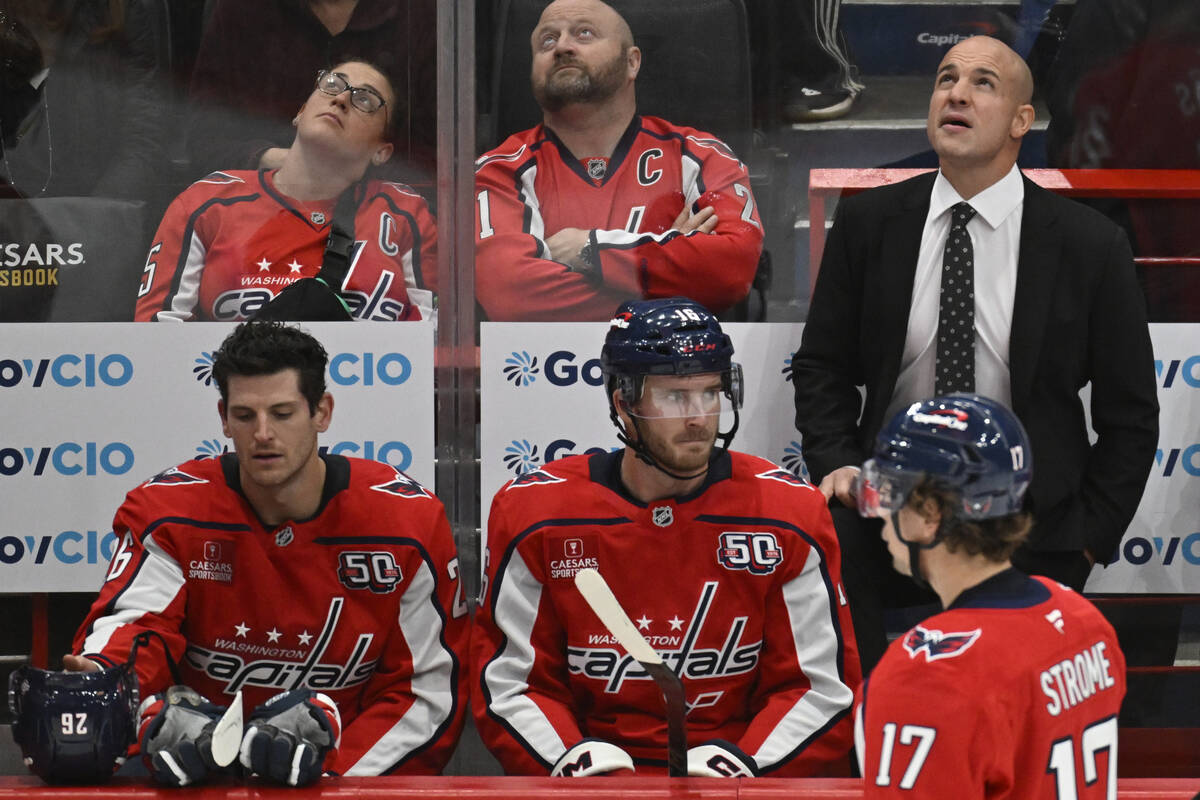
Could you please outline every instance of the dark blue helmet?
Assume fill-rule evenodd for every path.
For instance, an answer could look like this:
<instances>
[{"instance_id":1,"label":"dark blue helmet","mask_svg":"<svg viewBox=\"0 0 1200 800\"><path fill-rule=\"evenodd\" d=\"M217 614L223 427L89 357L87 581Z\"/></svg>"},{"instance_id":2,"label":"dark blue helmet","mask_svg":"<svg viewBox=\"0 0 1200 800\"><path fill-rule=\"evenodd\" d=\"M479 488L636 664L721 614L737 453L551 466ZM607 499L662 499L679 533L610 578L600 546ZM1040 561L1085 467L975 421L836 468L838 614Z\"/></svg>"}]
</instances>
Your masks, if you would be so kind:
<instances>
[{"instance_id":1,"label":"dark blue helmet","mask_svg":"<svg viewBox=\"0 0 1200 800\"><path fill-rule=\"evenodd\" d=\"M124 762L125 753L135 739L138 698L137 679L132 662L93 672L49 671L28 666L19 667L9 676L9 704L13 719L12 733L30 770L49 783L96 783L109 780L116 766Z\"/></svg>"},{"instance_id":2,"label":"dark blue helmet","mask_svg":"<svg viewBox=\"0 0 1200 800\"><path fill-rule=\"evenodd\" d=\"M683 297L625 302L618 309L611 322L601 354L601 364L608 396L611 418L618 431L618 439L637 453L641 459L675 478L686 479L696 475L681 475L666 469L650 452L641 436L630 437L622 424L613 397L615 390L627 409L632 409L641 393L644 378L651 375L684 376L712 373L720 374L722 392L729 400L732 412L732 423L730 429L716 433L721 445L713 451L710 462L727 450L739 426L739 411L743 402L743 378L741 365L732 361L734 350L731 340L722 330L718 319L698 303ZM639 425L637 419L630 419L634 429Z\"/></svg>"},{"instance_id":3,"label":"dark blue helmet","mask_svg":"<svg viewBox=\"0 0 1200 800\"><path fill-rule=\"evenodd\" d=\"M647 375L689 375L707 373L720 373L729 377L725 390L736 408L742 405L742 377L740 365L732 361L734 350L731 340L722 330L716 317L699 304L686 297L624 302L611 321L601 355L601 366L610 392L619 387L630 405L634 401L641 378Z\"/></svg>"},{"instance_id":4,"label":"dark blue helmet","mask_svg":"<svg viewBox=\"0 0 1200 800\"><path fill-rule=\"evenodd\" d=\"M1028 436L1014 413L999 402L978 395L959 393L919 402L896 414L878 433L873 458L864 463L857 493L860 513L870 517L901 509L914 487L927 477L958 493L962 500L956 516L973 521L1019 513L1032 475L1032 458Z\"/></svg>"}]
</instances>

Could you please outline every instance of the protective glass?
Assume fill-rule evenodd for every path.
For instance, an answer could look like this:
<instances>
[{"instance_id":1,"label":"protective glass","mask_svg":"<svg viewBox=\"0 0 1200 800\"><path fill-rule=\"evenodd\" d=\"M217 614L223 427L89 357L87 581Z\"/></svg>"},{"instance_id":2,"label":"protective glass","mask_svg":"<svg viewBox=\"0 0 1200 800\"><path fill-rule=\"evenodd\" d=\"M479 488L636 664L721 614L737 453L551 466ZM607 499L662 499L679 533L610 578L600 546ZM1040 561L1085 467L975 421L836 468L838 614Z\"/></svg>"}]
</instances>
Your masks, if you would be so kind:
<instances>
[{"instance_id":1,"label":"protective glass","mask_svg":"<svg viewBox=\"0 0 1200 800\"><path fill-rule=\"evenodd\" d=\"M906 475L882 470L873 458L864 463L860 472L855 478L853 484L853 492L856 498L859 515L866 517L882 517L902 508L912 490L920 480L920 474Z\"/></svg>"},{"instance_id":2,"label":"protective glass","mask_svg":"<svg viewBox=\"0 0 1200 800\"><path fill-rule=\"evenodd\" d=\"M387 103L378 92L368 87L355 87L350 85L344 74L323 70L318 73L316 88L325 93L332 96L337 96L348 90L351 94L351 104L362 113L373 114Z\"/></svg>"}]
</instances>

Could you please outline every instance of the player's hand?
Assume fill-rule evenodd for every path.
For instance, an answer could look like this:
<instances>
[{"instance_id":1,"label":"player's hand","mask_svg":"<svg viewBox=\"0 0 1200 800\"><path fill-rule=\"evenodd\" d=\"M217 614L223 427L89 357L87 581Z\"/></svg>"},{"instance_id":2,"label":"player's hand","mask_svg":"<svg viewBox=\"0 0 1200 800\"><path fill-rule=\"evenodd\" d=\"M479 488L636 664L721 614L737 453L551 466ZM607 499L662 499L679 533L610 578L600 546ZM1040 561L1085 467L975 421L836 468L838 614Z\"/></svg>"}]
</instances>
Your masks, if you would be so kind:
<instances>
[{"instance_id":1,"label":"player's hand","mask_svg":"<svg viewBox=\"0 0 1200 800\"><path fill-rule=\"evenodd\" d=\"M719 220L713 207L708 205L693 214L686 205L680 212L672 225L672 229L676 230L685 235L696 230L702 233L712 233Z\"/></svg>"},{"instance_id":2,"label":"player's hand","mask_svg":"<svg viewBox=\"0 0 1200 800\"><path fill-rule=\"evenodd\" d=\"M272 147L263 151L260 157L259 166L262 169L277 169L282 166L284 159L289 151L289 148Z\"/></svg>"},{"instance_id":3,"label":"player's hand","mask_svg":"<svg viewBox=\"0 0 1200 800\"><path fill-rule=\"evenodd\" d=\"M712 740L701 745L690 748L687 752L687 775L694 777L756 777L757 769L752 758L735 745L725 740Z\"/></svg>"},{"instance_id":4,"label":"player's hand","mask_svg":"<svg viewBox=\"0 0 1200 800\"><path fill-rule=\"evenodd\" d=\"M857 502L853 490L854 479L861 471L859 467L853 466L847 466L839 468L828 474L822 480L818 488L827 500L835 498L848 508L853 509L857 508Z\"/></svg>"},{"instance_id":5,"label":"player's hand","mask_svg":"<svg viewBox=\"0 0 1200 800\"><path fill-rule=\"evenodd\" d=\"M590 230L575 228L565 228L546 238L546 243L550 250L551 259L574 269L585 267L579 258L580 251L587 242L590 234Z\"/></svg>"},{"instance_id":6,"label":"player's hand","mask_svg":"<svg viewBox=\"0 0 1200 800\"><path fill-rule=\"evenodd\" d=\"M584 739L568 750L555 764L550 775L554 777L584 777L598 775L607 775L622 771L634 772L635 768L632 759L628 753L621 748L608 742L596 739Z\"/></svg>"},{"instance_id":7,"label":"player's hand","mask_svg":"<svg viewBox=\"0 0 1200 800\"><path fill-rule=\"evenodd\" d=\"M67 654L63 656L63 664L64 670L71 672L92 672L101 670L101 666L94 661L79 655Z\"/></svg>"},{"instance_id":8,"label":"player's hand","mask_svg":"<svg viewBox=\"0 0 1200 800\"><path fill-rule=\"evenodd\" d=\"M340 740L341 722L336 704L326 695L305 689L288 691L275 695L252 712L243 737L239 756L241 764L252 772L273 781L292 786L304 786L315 782L322 774L327 757L337 749Z\"/></svg>"},{"instance_id":9,"label":"player's hand","mask_svg":"<svg viewBox=\"0 0 1200 800\"><path fill-rule=\"evenodd\" d=\"M212 760L212 732L224 710L188 687L176 684L165 692L148 697L139 707L139 729L138 736L144 761L152 776L160 782L172 786L183 786L201 782L210 774L225 771Z\"/></svg>"}]
</instances>

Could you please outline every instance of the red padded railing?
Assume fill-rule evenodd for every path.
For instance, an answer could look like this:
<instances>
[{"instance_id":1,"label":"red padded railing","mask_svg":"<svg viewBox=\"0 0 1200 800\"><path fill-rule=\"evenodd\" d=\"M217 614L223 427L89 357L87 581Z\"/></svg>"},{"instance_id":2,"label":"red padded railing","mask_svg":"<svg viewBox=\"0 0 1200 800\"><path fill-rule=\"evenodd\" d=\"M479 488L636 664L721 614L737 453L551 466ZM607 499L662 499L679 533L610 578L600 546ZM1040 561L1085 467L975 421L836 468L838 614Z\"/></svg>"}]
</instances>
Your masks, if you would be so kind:
<instances>
[{"instance_id":1,"label":"red padded railing","mask_svg":"<svg viewBox=\"0 0 1200 800\"><path fill-rule=\"evenodd\" d=\"M573 800L638 800L660 798L687 798L694 800L851 800L863 797L860 781L849 779L697 779L630 777L592 778L396 777L324 779L312 787L298 789L260 784L220 784L179 789L160 788L146 779L119 779L104 787L49 787L36 778L0 777L0 800L64 800L120 798L124 800L217 800L297 800L319 797L323 800L391 800L398 798L489 800L552 800L569 797ZM1192 800L1200 786L1200 779L1122 779L1118 781L1118 797L1145 800Z\"/></svg>"},{"instance_id":2,"label":"red padded railing","mask_svg":"<svg viewBox=\"0 0 1200 800\"><path fill-rule=\"evenodd\" d=\"M1200 170L1097 169L1089 170L1026 169L1023 173L1040 186L1065 196L1076 197L1142 199L1200 199ZM809 256L810 296L816 281L825 242L825 215L827 200L832 197L855 194L877 186L895 183L932 170L867 168L863 169L814 169L810 171L809 199L810 241ZM1200 264L1200 258L1181 257L1177 258L1138 258L1138 263L1150 265L1165 264Z\"/></svg>"}]
</instances>

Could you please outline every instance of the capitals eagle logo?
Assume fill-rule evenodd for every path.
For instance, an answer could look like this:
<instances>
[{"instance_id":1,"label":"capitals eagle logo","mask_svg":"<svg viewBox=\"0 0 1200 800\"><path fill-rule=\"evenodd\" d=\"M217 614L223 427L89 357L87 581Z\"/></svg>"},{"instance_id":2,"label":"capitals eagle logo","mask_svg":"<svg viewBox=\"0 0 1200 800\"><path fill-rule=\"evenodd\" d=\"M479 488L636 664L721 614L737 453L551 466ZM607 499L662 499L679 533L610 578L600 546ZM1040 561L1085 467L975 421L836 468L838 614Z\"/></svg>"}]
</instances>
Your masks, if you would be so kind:
<instances>
[{"instance_id":1,"label":"capitals eagle logo","mask_svg":"<svg viewBox=\"0 0 1200 800\"><path fill-rule=\"evenodd\" d=\"M208 480L191 475L182 471L177 467L172 467L155 475L145 482L145 486L164 485L202 484L210 482Z\"/></svg>"},{"instance_id":2,"label":"capitals eagle logo","mask_svg":"<svg viewBox=\"0 0 1200 800\"><path fill-rule=\"evenodd\" d=\"M433 496L419 483L398 470L394 480L384 483L371 486L372 490L390 494L404 498L428 498Z\"/></svg>"},{"instance_id":3,"label":"capitals eagle logo","mask_svg":"<svg viewBox=\"0 0 1200 800\"><path fill-rule=\"evenodd\" d=\"M535 469L521 474L510 482L508 489L519 488L532 485L564 482L565 479L555 476L542 469Z\"/></svg>"},{"instance_id":4,"label":"capitals eagle logo","mask_svg":"<svg viewBox=\"0 0 1200 800\"><path fill-rule=\"evenodd\" d=\"M939 659L956 657L970 648L981 635L981 629L962 632L945 632L918 625L906 634L902 642L904 648L912 659L923 653L928 663Z\"/></svg>"}]
</instances>

